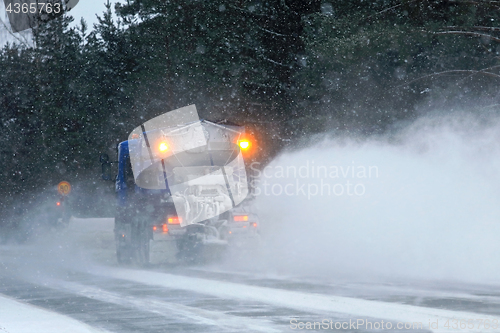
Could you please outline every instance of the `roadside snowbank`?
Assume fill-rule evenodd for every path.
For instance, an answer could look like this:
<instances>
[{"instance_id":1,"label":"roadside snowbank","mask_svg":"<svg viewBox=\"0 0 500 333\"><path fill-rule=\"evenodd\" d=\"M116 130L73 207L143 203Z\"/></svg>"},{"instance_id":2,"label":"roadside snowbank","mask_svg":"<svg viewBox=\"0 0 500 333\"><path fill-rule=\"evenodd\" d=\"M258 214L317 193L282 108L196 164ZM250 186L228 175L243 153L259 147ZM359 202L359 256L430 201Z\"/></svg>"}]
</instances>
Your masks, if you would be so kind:
<instances>
[{"instance_id":1,"label":"roadside snowbank","mask_svg":"<svg viewBox=\"0 0 500 333\"><path fill-rule=\"evenodd\" d=\"M40 308L32 305L25 304L9 298L2 296L0 298L0 332L4 333L53 333L57 332L74 333L88 333L107 332L104 330L96 329L74 319L49 311Z\"/></svg>"}]
</instances>

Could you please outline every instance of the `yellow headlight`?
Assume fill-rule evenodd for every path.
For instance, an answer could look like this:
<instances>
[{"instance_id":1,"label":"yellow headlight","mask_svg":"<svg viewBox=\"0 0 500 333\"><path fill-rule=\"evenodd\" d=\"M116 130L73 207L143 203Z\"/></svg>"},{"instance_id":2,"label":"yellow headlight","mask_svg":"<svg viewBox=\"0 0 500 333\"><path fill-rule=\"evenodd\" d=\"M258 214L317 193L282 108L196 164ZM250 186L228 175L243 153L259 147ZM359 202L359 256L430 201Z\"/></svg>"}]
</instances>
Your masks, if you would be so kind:
<instances>
[{"instance_id":1,"label":"yellow headlight","mask_svg":"<svg viewBox=\"0 0 500 333\"><path fill-rule=\"evenodd\" d=\"M162 152L164 152L168 150L168 145L166 143L162 142L163 143L160 143L159 147L159 151Z\"/></svg>"},{"instance_id":2,"label":"yellow headlight","mask_svg":"<svg viewBox=\"0 0 500 333\"><path fill-rule=\"evenodd\" d=\"M242 150L246 150L250 148L250 142L247 140L240 140L238 143L240 147Z\"/></svg>"}]
</instances>

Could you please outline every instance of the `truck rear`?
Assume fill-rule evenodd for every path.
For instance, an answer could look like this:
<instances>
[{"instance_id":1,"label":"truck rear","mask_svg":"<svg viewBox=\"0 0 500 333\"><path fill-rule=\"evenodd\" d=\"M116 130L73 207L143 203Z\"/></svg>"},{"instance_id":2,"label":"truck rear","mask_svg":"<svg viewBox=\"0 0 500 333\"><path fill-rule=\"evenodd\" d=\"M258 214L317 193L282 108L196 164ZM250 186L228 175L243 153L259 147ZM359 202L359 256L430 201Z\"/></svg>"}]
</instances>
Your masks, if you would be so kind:
<instances>
[{"instance_id":1,"label":"truck rear","mask_svg":"<svg viewBox=\"0 0 500 333\"><path fill-rule=\"evenodd\" d=\"M149 263L152 242L175 242L177 259L194 261L201 259L210 248L224 249L233 237L252 237L258 233L259 221L252 208L251 185L248 180L245 156L251 152L253 143L242 126L223 124L197 119L196 109L194 105L166 113L139 126L129 135L129 139L118 144L118 170L116 178L117 208L115 219L115 235L117 259L119 263L136 263L142 265ZM103 178L109 178L104 170L109 170L109 162L101 160L103 164Z\"/></svg>"}]
</instances>

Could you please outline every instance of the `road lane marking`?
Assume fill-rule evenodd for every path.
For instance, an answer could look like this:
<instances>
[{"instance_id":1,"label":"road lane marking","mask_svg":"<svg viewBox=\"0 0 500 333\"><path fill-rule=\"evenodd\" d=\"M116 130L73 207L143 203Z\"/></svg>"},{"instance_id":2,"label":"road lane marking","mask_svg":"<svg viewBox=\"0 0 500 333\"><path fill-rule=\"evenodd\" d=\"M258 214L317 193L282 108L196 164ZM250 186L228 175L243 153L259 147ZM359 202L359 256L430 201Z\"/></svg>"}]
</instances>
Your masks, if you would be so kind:
<instances>
[{"instance_id":1,"label":"road lane marking","mask_svg":"<svg viewBox=\"0 0 500 333\"><path fill-rule=\"evenodd\" d=\"M227 314L222 312L202 309L197 307L187 306L177 303L167 302L152 298L143 298L125 295L107 291L101 288L70 282L59 280L46 280L44 285L54 288L63 289L71 293L101 301L127 307L131 307L150 312L171 318L176 317L188 319L190 323L195 323L205 325L209 325L227 329L231 332L246 332L250 331L255 332L275 333L283 331L276 328L272 321L238 316Z\"/></svg>"},{"instance_id":2,"label":"road lane marking","mask_svg":"<svg viewBox=\"0 0 500 333\"><path fill-rule=\"evenodd\" d=\"M94 274L151 285L173 289L187 290L203 294L224 298L244 300L250 300L303 311L315 311L346 314L361 318L365 317L385 319L396 322L422 322L424 328L428 329L428 323L438 321L443 324L448 320L477 320L496 320L500 323L500 316L496 316L462 311L454 311L403 304L369 300L348 297L316 294L285 290L198 278L149 271L103 267L96 270ZM491 329L475 327L466 331L471 333L479 332L492 333ZM432 332L451 332L447 328L442 327Z\"/></svg>"}]
</instances>

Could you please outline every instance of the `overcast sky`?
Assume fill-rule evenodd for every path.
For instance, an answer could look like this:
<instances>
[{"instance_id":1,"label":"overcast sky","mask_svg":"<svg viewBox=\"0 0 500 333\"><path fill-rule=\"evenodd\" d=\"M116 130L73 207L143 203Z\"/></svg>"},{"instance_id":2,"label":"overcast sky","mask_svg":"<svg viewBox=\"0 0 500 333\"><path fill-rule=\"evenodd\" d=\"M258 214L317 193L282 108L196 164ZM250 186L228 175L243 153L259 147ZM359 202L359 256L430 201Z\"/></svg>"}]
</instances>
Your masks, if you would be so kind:
<instances>
[{"instance_id":1,"label":"overcast sky","mask_svg":"<svg viewBox=\"0 0 500 333\"><path fill-rule=\"evenodd\" d=\"M93 24L97 22L96 14L101 16L105 9L106 0L80 0L76 6L69 13L75 18L73 25L78 25L82 17L84 18L87 23L89 30L92 29ZM17 33L13 36L5 30L4 23L8 25L8 21L3 0L0 0L0 18L2 22L0 22L0 47L4 45L5 43L14 41L16 37L22 40L29 40L29 30L22 33ZM121 1L114 0L110 0L113 10L115 3Z\"/></svg>"},{"instance_id":2,"label":"overcast sky","mask_svg":"<svg viewBox=\"0 0 500 333\"><path fill-rule=\"evenodd\" d=\"M93 24L97 22L96 14L102 17L102 13L106 10L105 9L106 0L80 0L76 6L70 13L75 19L74 24L78 25L82 17L84 18L87 23L89 30L92 28ZM112 10L114 11L114 4L121 1L109 0L112 6Z\"/></svg>"}]
</instances>

